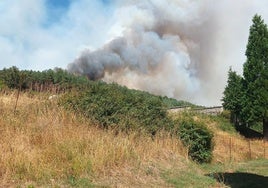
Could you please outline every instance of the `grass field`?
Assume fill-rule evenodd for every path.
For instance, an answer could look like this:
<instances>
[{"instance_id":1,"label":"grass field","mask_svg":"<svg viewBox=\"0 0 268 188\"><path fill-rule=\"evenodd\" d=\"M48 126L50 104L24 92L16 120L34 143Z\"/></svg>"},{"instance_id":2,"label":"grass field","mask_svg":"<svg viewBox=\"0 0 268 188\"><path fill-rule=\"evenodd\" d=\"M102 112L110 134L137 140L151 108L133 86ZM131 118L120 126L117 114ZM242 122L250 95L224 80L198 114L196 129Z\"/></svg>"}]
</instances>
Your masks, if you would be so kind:
<instances>
[{"instance_id":1,"label":"grass field","mask_svg":"<svg viewBox=\"0 0 268 188\"><path fill-rule=\"evenodd\" d=\"M242 178L249 180L248 185L252 182L266 185L268 173L267 155L268 151L268 143L264 144L261 140L251 140L250 142L235 132L225 131L220 128L220 123L206 116L193 115L197 121L204 121L215 134L215 143L214 156L212 164L200 165L194 163L187 157L187 151L178 139L171 136L165 132L158 133L154 139L145 135L140 135L134 132L127 134L110 130L104 130L85 119L63 109L57 105L57 100L48 100L49 94L43 94L21 93L16 111L14 109L16 98L16 92L9 92L0 94L0 171L0 187L214 187L239 186Z\"/></svg>"}]
</instances>

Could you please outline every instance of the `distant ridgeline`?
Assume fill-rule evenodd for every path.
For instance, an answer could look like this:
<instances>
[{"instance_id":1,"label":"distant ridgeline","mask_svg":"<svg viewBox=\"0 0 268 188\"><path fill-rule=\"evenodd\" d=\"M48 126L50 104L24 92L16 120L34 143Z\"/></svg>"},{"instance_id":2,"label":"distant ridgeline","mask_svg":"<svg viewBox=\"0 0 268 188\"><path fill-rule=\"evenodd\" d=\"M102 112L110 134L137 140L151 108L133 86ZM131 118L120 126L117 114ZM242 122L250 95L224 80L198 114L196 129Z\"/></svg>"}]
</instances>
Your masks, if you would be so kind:
<instances>
[{"instance_id":1,"label":"distant ridgeline","mask_svg":"<svg viewBox=\"0 0 268 188\"><path fill-rule=\"evenodd\" d=\"M82 91L95 85L103 85L111 90L122 88L123 90L127 90L127 92L135 94L142 94L146 98L156 97L160 99L166 108L171 108L177 106L196 106L188 102L166 97L158 96L153 95L147 92L130 89L127 89L126 87L115 84L108 84L101 81L93 81L89 80L86 76L75 75L64 70L60 68L51 69L43 71L21 70L13 66L13 67L5 69L0 70L0 90L11 89L20 89L23 91L51 92L56 93L62 93L67 92L73 90L78 90Z\"/></svg>"}]
</instances>

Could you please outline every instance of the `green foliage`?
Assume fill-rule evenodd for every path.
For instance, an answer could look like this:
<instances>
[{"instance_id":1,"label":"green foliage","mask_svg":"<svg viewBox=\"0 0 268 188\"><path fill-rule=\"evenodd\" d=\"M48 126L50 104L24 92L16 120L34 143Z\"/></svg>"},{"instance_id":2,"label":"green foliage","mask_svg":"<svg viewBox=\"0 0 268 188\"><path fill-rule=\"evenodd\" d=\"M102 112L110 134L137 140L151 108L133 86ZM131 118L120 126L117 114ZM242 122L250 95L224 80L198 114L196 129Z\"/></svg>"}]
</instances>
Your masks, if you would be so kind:
<instances>
[{"instance_id":1,"label":"green foliage","mask_svg":"<svg viewBox=\"0 0 268 188\"><path fill-rule=\"evenodd\" d=\"M222 111L224 112L217 116L210 116L210 119L216 122L221 130L232 134L236 133L236 129L234 125L230 123L229 118L230 120L230 113L227 111Z\"/></svg>"},{"instance_id":2,"label":"green foliage","mask_svg":"<svg viewBox=\"0 0 268 188\"><path fill-rule=\"evenodd\" d=\"M231 114L229 110L223 110L221 114L219 115L223 118L229 120L231 116Z\"/></svg>"},{"instance_id":3,"label":"green foliage","mask_svg":"<svg viewBox=\"0 0 268 188\"><path fill-rule=\"evenodd\" d=\"M177 133L180 138L185 146L187 146L189 150L188 151L189 156L195 161L200 162L198 163L210 162L212 158L213 144L213 140L212 142L213 137L213 133L203 124L199 122L196 122L192 119L187 118L187 119L180 120L178 128Z\"/></svg>"},{"instance_id":4,"label":"green foliage","mask_svg":"<svg viewBox=\"0 0 268 188\"><path fill-rule=\"evenodd\" d=\"M20 73L19 69L15 67L12 67L8 69L4 69L0 72L1 74L0 73L0 78L4 83L4 84L10 88L19 88L20 84Z\"/></svg>"},{"instance_id":5,"label":"green foliage","mask_svg":"<svg viewBox=\"0 0 268 188\"><path fill-rule=\"evenodd\" d=\"M255 131L261 133L263 132L263 127L262 122L256 122L252 124L250 128Z\"/></svg>"},{"instance_id":6,"label":"green foliage","mask_svg":"<svg viewBox=\"0 0 268 188\"><path fill-rule=\"evenodd\" d=\"M236 124L237 124L238 120L239 119L240 119L242 107L243 89L242 81L242 77L236 74L236 72L232 71L230 67L228 74L228 76L227 87L226 85L223 95L224 93L224 96L222 100L224 109L228 110L231 112L231 116L230 117L232 122Z\"/></svg>"},{"instance_id":7,"label":"green foliage","mask_svg":"<svg viewBox=\"0 0 268 188\"><path fill-rule=\"evenodd\" d=\"M6 87L6 85L5 85L3 80L0 79L0 90Z\"/></svg>"},{"instance_id":8,"label":"green foliage","mask_svg":"<svg viewBox=\"0 0 268 188\"><path fill-rule=\"evenodd\" d=\"M61 100L60 104L83 115L99 124L104 128L114 129L127 132L133 130L144 131L153 135L161 129L166 129L172 125L172 121L168 118L161 98L144 92L134 90L130 90L125 87L120 86L116 84L108 84L101 82L92 82L86 86L84 91L70 93L65 95Z\"/></svg>"},{"instance_id":9,"label":"green foliage","mask_svg":"<svg viewBox=\"0 0 268 188\"><path fill-rule=\"evenodd\" d=\"M176 107L185 106L195 107L197 105L192 104L192 103L180 100L179 102L178 100L171 98L169 98L165 96L166 97L162 97L163 102L167 107L168 108Z\"/></svg>"},{"instance_id":10,"label":"green foliage","mask_svg":"<svg viewBox=\"0 0 268 188\"><path fill-rule=\"evenodd\" d=\"M228 74L228 83L225 89L224 93L223 104L224 108L231 111L231 118L236 125L241 125L252 126L254 123L262 121L263 123L263 132L264 138L268 140L268 30L267 26L264 22L260 15L255 15L252 20L253 24L251 25L250 30L246 52L247 59L243 67L243 79L234 72L230 70ZM236 121L238 117L240 121Z\"/></svg>"},{"instance_id":11,"label":"green foliage","mask_svg":"<svg viewBox=\"0 0 268 188\"><path fill-rule=\"evenodd\" d=\"M67 89L78 88L82 88L84 84L88 83L89 81L84 77L78 76L71 74L64 70L57 68L53 70L48 70L40 72L41 71L29 71L25 70L21 71L17 68L15 67L11 67L11 68L0 70L0 86L1 88L1 83L11 89L16 89L21 88L22 90L43 91L49 91L53 89L54 87L58 91L63 91Z\"/></svg>"},{"instance_id":12,"label":"green foliage","mask_svg":"<svg viewBox=\"0 0 268 188\"><path fill-rule=\"evenodd\" d=\"M268 31L267 26L264 21L258 14L253 17L253 23L250 28L250 32L247 47L246 54L247 60L243 68L244 82L245 94L244 96L242 113L245 120L249 125L264 118L268 118L268 65Z\"/></svg>"}]
</instances>

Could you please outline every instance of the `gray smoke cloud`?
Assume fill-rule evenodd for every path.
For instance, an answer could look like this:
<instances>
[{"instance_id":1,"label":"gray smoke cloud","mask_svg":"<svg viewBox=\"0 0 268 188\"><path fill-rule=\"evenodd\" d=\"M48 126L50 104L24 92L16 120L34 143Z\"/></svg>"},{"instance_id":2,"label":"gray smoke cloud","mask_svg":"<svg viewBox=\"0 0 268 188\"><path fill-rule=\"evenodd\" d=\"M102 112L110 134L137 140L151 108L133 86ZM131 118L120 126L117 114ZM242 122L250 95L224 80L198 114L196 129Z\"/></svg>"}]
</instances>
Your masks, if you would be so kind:
<instances>
[{"instance_id":1,"label":"gray smoke cloud","mask_svg":"<svg viewBox=\"0 0 268 188\"><path fill-rule=\"evenodd\" d=\"M140 0L130 1L117 1L117 7L114 17L115 21L114 25L111 29L111 40L107 42L104 46L96 50L85 49L73 62L68 65L68 70L73 73L85 75L90 79L95 80L101 79L107 82L116 82L131 88L143 90L156 94L171 97L205 105L216 105L220 104L220 100L226 80L227 71L230 66L235 64L235 61L239 61L240 65L236 67L240 72L244 59L244 51L247 40L248 31L252 16L256 13L260 5L268 4L261 1L252 2L239 0L235 2L230 0L223 0L217 3L211 0L198 1L190 0L151 0L146 1Z\"/></svg>"}]
</instances>

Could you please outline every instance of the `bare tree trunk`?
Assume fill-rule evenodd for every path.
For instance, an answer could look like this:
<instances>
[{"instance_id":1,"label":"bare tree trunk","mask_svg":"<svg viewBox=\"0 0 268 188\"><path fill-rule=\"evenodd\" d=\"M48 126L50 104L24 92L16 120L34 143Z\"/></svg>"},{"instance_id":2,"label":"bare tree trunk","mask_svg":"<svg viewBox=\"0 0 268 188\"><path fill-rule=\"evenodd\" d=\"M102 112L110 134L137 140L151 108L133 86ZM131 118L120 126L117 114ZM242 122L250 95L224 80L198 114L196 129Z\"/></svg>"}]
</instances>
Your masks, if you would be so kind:
<instances>
[{"instance_id":1,"label":"bare tree trunk","mask_svg":"<svg viewBox=\"0 0 268 188\"><path fill-rule=\"evenodd\" d=\"M266 117L264 118L263 119L263 134L264 140L268 141L268 118Z\"/></svg>"},{"instance_id":2,"label":"bare tree trunk","mask_svg":"<svg viewBox=\"0 0 268 188\"><path fill-rule=\"evenodd\" d=\"M233 124L235 124L235 116L234 112L231 112L230 117L230 122Z\"/></svg>"}]
</instances>

